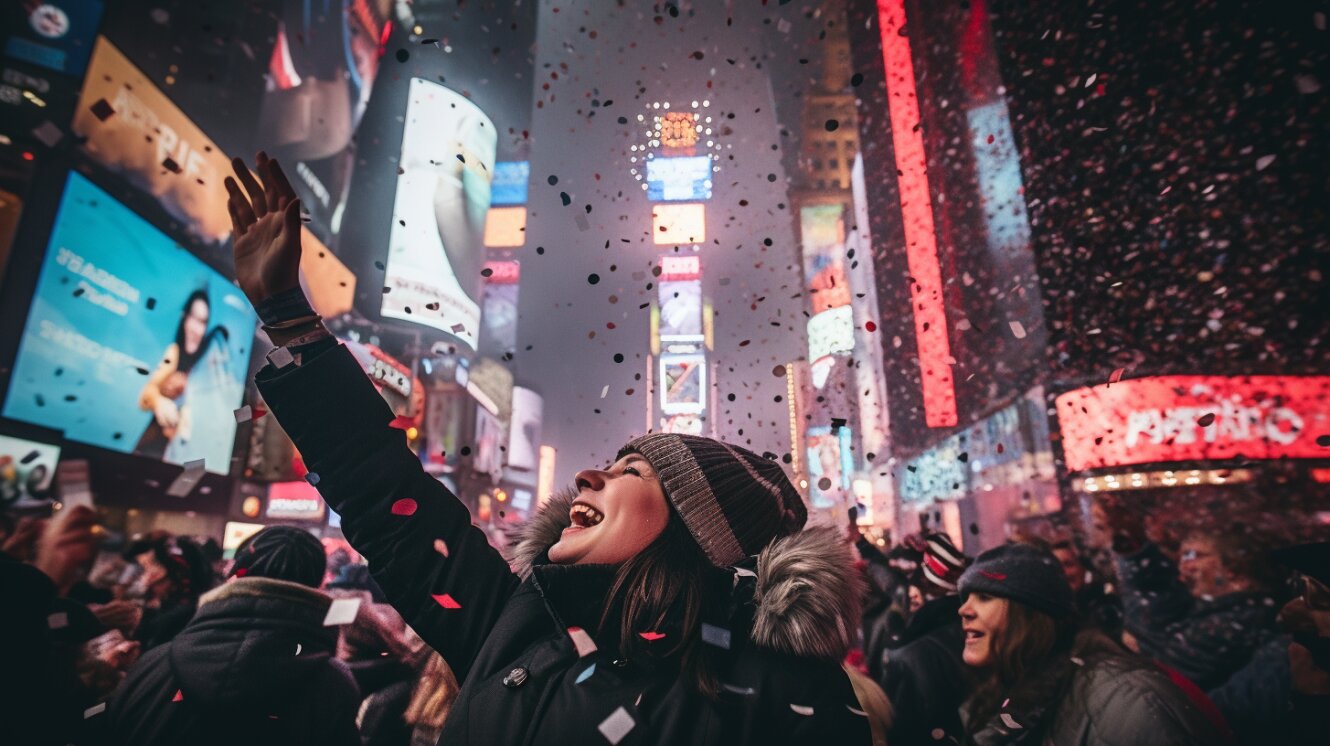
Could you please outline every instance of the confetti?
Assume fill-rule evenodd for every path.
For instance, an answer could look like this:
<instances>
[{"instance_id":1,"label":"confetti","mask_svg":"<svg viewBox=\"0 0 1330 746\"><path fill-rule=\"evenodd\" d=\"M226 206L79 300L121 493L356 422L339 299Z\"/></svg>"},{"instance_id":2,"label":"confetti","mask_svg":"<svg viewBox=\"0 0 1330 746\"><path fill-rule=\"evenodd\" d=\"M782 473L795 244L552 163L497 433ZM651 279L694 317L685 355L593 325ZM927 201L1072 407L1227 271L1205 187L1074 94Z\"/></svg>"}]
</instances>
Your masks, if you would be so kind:
<instances>
[{"instance_id":1,"label":"confetti","mask_svg":"<svg viewBox=\"0 0 1330 746\"><path fill-rule=\"evenodd\" d=\"M405 430L415 426L414 420L410 417L402 416L397 416L390 422L389 426L394 429Z\"/></svg>"},{"instance_id":2,"label":"confetti","mask_svg":"<svg viewBox=\"0 0 1330 746\"><path fill-rule=\"evenodd\" d=\"M857 709L847 704L846 707L851 713L863 717L868 717L867 713L863 710Z\"/></svg>"},{"instance_id":3,"label":"confetti","mask_svg":"<svg viewBox=\"0 0 1330 746\"><path fill-rule=\"evenodd\" d=\"M592 676L596 669L596 663L592 662L589 666L580 673L575 679L575 684L581 684Z\"/></svg>"},{"instance_id":4,"label":"confetti","mask_svg":"<svg viewBox=\"0 0 1330 746\"><path fill-rule=\"evenodd\" d=\"M253 415L250 405L245 405L233 411L236 423L243 423L251 420Z\"/></svg>"},{"instance_id":5,"label":"confetti","mask_svg":"<svg viewBox=\"0 0 1330 746\"><path fill-rule=\"evenodd\" d=\"M1009 326L1013 336L1017 339L1024 339L1026 336L1026 331L1023 325L1020 321L1009 321Z\"/></svg>"},{"instance_id":6,"label":"confetti","mask_svg":"<svg viewBox=\"0 0 1330 746\"><path fill-rule=\"evenodd\" d=\"M445 593L443 594L432 594L432 598L441 606L446 609L455 610L461 608L461 605L449 594Z\"/></svg>"},{"instance_id":7,"label":"confetti","mask_svg":"<svg viewBox=\"0 0 1330 746\"><path fill-rule=\"evenodd\" d=\"M188 496L195 488L204 475L205 471L205 459L197 459L185 463L182 471L165 491L168 496L182 498Z\"/></svg>"},{"instance_id":8,"label":"confetti","mask_svg":"<svg viewBox=\"0 0 1330 746\"><path fill-rule=\"evenodd\" d=\"M810 706L794 704L792 702L789 706L791 710L800 715L807 716L812 716L814 713L814 708Z\"/></svg>"},{"instance_id":9,"label":"confetti","mask_svg":"<svg viewBox=\"0 0 1330 746\"><path fill-rule=\"evenodd\" d=\"M108 702L103 702L83 710L83 718L86 719L93 717L105 711L108 705Z\"/></svg>"},{"instance_id":10,"label":"confetti","mask_svg":"<svg viewBox=\"0 0 1330 746\"><path fill-rule=\"evenodd\" d=\"M598 729L610 744L617 744L635 727L635 721L621 705L612 714L599 724Z\"/></svg>"},{"instance_id":11,"label":"confetti","mask_svg":"<svg viewBox=\"0 0 1330 746\"><path fill-rule=\"evenodd\" d=\"M442 539L436 539L433 544L434 550L445 558L449 558L449 549L447 543Z\"/></svg>"},{"instance_id":12,"label":"confetti","mask_svg":"<svg viewBox=\"0 0 1330 746\"><path fill-rule=\"evenodd\" d=\"M361 598L337 598L332 600L322 626L339 626L351 623L355 620L361 604Z\"/></svg>"},{"instance_id":13,"label":"confetti","mask_svg":"<svg viewBox=\"0 0 1330 746\"><path fill-rule=\"evenodd\" d=\"M310 472L305 475L306 480L311 486L316 486L319 484L320 478L318 474L314 472Z\"/></svg>"},{"instance_id":14,"label":"confetti","mask_svg":"<svg viewBox=\"0 0 1330 746\"><path fill-rule=\"evenodd\" d=\"M638 635L645 640L653 642L665 638L667 634L653 631L651 632L642 632Z\"/></svg>"},{"instance_id":15,"label":"confetti","mask_svg":"<svg viewBox=\"0 0 1330 746\"><path fill-rule=\"evenodd\" d=\"M63 133L58 126L49 120L47 120L31 131L36 138L49 148L55 147L63 138Z\"/></svg>"},{"instance_id":16,"label":"confetti","mask_svg":"<svg viewBox=\"0 0 1330 746\"><path fill-rule=\"evenodd\" d=\"M298 656L300 655L303 649L302 644L300 643L296 643L296 646L295 655Z\"/></svg>"},{"instance_id":17,"label":"confetti","mask_svg":"<svg viewBox=\"0 0 1330 746\"><path fill-rule=\"evenodd\" d=\"M584 629L575 626L567 628L567 632L572 640L580 658L591 654L597 651L597 646L590 636Z\"/></svg>"},{"instance_id":18,"label":"confetti","mask_svg":"<svg viewBox=\"0 0 1330 746\"><path fill-rule=\"evenodd\" d=\"M417 510L417 502L411 498L402 498L395 501L391 506L390 510L393 515L404 516L412 516Z\"/></svg>"},{"instance_id":19,"label":"confetti","mask_svg":"<svg viewBox=\"0 0 1330 746\"><path fill-rule=\"evenodd\" d=\"M63 629L69 625L67 612L57 612L48 615L47 620L48 628L54 630Z\"/></svg>"},{"instance_id":20,"label":"confetti","mask_svg":"<svg viewBox=\"0 0 1330 746\"><path fill-rule=\"evenodd\" d=\"M1023 729L1023 726L1007 713L1000 713L1000 718L1006 727L1013 729Z\"/></svg>"},{"instance_id":21,"label":"confetti","mask_svg":"<svg viewBox=\"0 0 1330 746\"><path fill-rule=\"evenodd\" d=\"M723 649L729 650L731 646L731 631L727 629L715 626L704 622L701 626L701 635L704 642Z\"/></svg>"},{"instance_id":22,"label":"confetti","mask_svg":"<svg viewBox=\"0 0 1330 746\"><path fill-rule=\"evenodd\" d=\"M184 699L182 690L178 689L171 700L172 703L180 702Z\"/></svg>"},{"instance_id":23,"label":"confetti","mask_svg":"<svg viewBox=\"0 0 1330 746\"><path fill-rule=\"evenodd\" d=\"M288 349L284 347L276 347L268 354L268 362L278 369L284 368L294 362L294 358Z\"/></svg>"},{"instance_id":24,"label":"confetti","mask_svg":"<svg viewBox=\"0 0 1330 746\"><path fill-rule=\"evenodd\" d=\"M115 110L104 98L98 100L90 107L90 111L101 121L105 121L115 114Z\"/></svg>"}]
</instances>

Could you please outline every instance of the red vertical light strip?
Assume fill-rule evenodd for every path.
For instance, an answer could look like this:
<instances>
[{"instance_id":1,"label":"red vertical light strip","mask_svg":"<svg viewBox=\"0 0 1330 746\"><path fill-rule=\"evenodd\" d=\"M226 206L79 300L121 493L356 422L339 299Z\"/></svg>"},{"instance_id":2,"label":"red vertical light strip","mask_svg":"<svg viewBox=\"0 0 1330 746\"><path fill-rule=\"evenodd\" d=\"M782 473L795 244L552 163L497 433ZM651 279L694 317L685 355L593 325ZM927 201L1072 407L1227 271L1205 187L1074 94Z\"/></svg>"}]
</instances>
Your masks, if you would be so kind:
<instances>
[{"instance_id":1,"label":"red vertical light strip","mask_svg":"<svg viewBox=\"0 0 1330 746\"><path fill-rule=\"evenodd\" d=\"M878 0L878 13L892 135L898 171L896 178L899 188L909 273L913 281L910 288L920 366L925 420L928 427L949 427L957 424L957 410L940 269L922 133L919 129L920 117L909 39L901 33L906 24L904 0Z\"/></svg>"}]
</instances>

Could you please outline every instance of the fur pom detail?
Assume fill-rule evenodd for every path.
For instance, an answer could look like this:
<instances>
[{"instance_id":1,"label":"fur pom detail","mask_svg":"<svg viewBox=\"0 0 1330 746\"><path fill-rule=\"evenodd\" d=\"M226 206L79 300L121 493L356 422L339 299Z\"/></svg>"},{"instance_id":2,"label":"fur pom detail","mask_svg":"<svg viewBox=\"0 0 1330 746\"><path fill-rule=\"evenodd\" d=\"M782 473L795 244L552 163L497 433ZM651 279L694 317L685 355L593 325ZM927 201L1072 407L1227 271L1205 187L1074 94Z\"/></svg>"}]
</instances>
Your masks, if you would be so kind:
<instances>
[{"instance_id":1,"label":"fur pom detail","mask_svg":"<svg viewBox=\"0 0 1330 746\"><path fill-rule=\"evenodd\" d=\"M533 565L558 541L562 532L570 523L570 508L577 495L575 489L569 487L553 494L545 504L518 529L509 556L509 564L523 581L529 576Z\"/></svg>"},{"instance_id":2,"label":"fur pom detail","mask_svg":"<svg viewBox=\"0 0 1330 746\"><path fill-rule=\"evenodd\" d=\"M774 541L759 555L757 569L756 608L751 639L763 647L804 657L814 657L840 661L852 645L860 616L860 600L864 591L863 581L855 569L850 545L837 530L826 527L814 527Z\"/></svg>"}]
</instances>

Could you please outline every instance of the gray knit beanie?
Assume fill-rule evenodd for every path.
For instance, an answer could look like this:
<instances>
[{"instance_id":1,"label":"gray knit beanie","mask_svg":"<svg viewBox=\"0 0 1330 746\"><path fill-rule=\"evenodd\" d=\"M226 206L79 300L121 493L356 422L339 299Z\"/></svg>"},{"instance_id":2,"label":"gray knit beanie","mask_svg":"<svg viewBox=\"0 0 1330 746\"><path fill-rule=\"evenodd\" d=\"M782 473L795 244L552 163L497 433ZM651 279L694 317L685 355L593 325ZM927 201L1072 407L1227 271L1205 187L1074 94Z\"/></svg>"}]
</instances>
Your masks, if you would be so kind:
<instances>
[{"instance_id":1,"label":"gray knit beanie","mask_svg":"<svg viewBox=\"0 0 1330 746\"><path fill-rule=\"evenodd\" d=\"M1073 594L1059 563L1050 552L1027 544L1012 543L996 547L980 554L962 576L959 583L959 590L962 597L978 592L1016 601L1057 618L1064 618L1074 615L1075 607Z\"/></svg>"},{"instance_id":2,"label":"gray knit beanie","mask_svg":"<svg viewBox=\"0 0 1330 746\"><path fill-rule=\"evenodd\" d=\"M773 540L800 531L808 517L802 498L778 464L742 448L705 437L657 432L635 439L620 449L618 459L629 453L640 453L651 465L659 479L666 496L712 564L718 567L727 567L758 553Z\"/></svg>"}]
</instances>

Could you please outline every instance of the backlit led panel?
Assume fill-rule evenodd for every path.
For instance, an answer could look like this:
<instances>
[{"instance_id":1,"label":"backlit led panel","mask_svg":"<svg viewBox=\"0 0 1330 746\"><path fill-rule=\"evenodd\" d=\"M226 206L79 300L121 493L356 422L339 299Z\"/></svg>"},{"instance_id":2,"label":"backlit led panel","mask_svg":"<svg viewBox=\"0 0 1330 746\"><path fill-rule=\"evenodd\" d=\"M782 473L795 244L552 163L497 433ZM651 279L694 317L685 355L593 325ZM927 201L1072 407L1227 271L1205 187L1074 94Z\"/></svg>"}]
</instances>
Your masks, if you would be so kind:
<instances>
[{"instance_id":1,"label":"backlit led panel","mask_svg":"<svg viewBox=\"0 0 1330 746\"><path fill-rule=\"evenodd\" d=\"M525 243L525 233L527 210L526 206L510 206L508 207L492 207L488 210L484 233L484 242L487 247L494 248L522 247Z\"/></svg>"},{"instance_id":2,"label":"backlit led panel","mask_svg":"<svg viewBox=\"0 0 1330 746\"><path fill-rule=\"evenodd\" d=\"M914 280L910 285L920 366L925 420L928 427L950 427L958 423L953 373L948 363L951 359L938 254L914 73L903 0L878 0L879 27L888 95L888 103L896 162L909 274Z\"/></svg>"},{"instance_id":3,"label":"backlit led panel","mask_svg":"<svg viewBox=\"0 0 1330 746\"><path fill-rule=\"evenodd\" d=\"M710 199L712 195L712 161L708 155L688 157L655 157L647 161L647 191L648 199L654 202L665 201L702 201Z\"/></svg>"},{"instance_id":4,"label":"backlit led panel","mask_svg":"<svg viewBox=\"0 0 1330 746\"><path fill-rule=\"evenodd\" d=\"M694 203L678 204L662 203L652 205L653 242L658 245L674 245L703 243L706 239L705 220L705 205Z\"/></svg>"},{"instance_id":5,"label":"backlit led panel","mask_svg":"<svg viewBox=\"0 0 1330 746\"><path fill-rule=\"evenodd\" d=\"M706 389L706 365L704 355L699 353L687 354L676 354L664 353L659 359L659 382L662 414L699 414L705 410L705 401L703 395Z\"/></svg>"}]
</instances>

